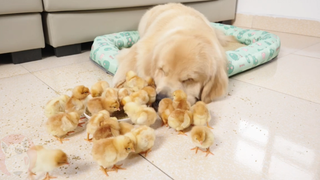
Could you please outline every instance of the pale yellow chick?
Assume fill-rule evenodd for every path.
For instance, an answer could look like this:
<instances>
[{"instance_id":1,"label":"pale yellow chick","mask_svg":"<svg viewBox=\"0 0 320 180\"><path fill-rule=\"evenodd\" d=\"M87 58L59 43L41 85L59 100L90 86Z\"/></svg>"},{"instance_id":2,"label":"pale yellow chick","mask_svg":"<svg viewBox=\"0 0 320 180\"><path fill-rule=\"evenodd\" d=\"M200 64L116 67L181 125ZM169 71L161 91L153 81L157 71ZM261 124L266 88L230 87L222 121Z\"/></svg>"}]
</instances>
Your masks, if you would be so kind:
<instances>
[{"instance_id":1,"label":"pale yellow chick","mask_svg":"<svg viewBox=\"0 0 320 180\"><path fill-rule=\"evenodd\" d=\"M85 102L87 97L90 93L88 88L82 85L78 86L77 86L73 89L71 98L67 101L65 112L69 113L70 112L77 112L79 115L80 116L84 114L85 108Z\"/></svg>"},{"instance_id":2,"label":"pale yellow chick","mask_svg":"<svg viewBox=\"0 0 320 180\"><path fill-rule=\"evenodd\" d=\"M186 110L190 110L191 106L189 102L187 100L187 94L181 90L177 90L173 92L173 107L176 109Z\"/></svg>"},{"instance_id":3,"label":"pale yellow chick","mask_svg":"<svg viewBox=\"0 0 320 180\"><path fill-rule=\"evenodd\" d=\"M110 121L105 121L101 124L103 125L97 129L93 135L93 140L97 140L106 138L113 137L120 135L122 135L121 132L121 125L115 117L110 117Z\"/></svg>"},{"instance_id":4,"label":"pale yellow chick","mask_svg":"<svg viewBox=\"0 0 320 180\"><path fill-rule=\"evenodd\" d=\"M89 112L93 115L97 113L102 110L106 110L110 113L121 110L120 109L120 104L118 100L119 99L110 98L106 98L102 95L101 97L97 97L90 99L87 103L87 108Z\"/></svg>"},{"instance_id":5,"label":"pale yellow chick","mask_svg":"<svg viewBox=\"0 0 320 180\"><path fill-rule=\"evenodd\" d=\"M58 97L51 100L46 104L45 109L45 116L49 118L49 117L59 113L60 112L65 112L66 103L69 101L70 97L67 95L62 95Z\"/></svg>"},{"instance_id":6,"label":"pale yellow chick","mask_svg":"<svg viewBox=\"0 0 320 180\"><path fill-rule=\"evenodd\" d=\"M108 83L109 82L103 81L98 81L98 82L94 84L91 88L91 96L94 97L100 97L105 90L110 87Z\"/></svg>"},{"instance_id":7,"label":"pale yellow chick","mask_svg":"<svg viewBox=\"0 0 320 180\"><path fill-rule=\"evenodd\" d=\"M190 111L177 109L172 112L168 118L168 125L172 128L179 132L179 134L187 135L181 130L183 130L189 127L192 121L192 113Z\"/></svg>"},{"instance_id":8,"label":"pale yellow chick","mask_svg":"<svg viewBox=\"0 0 320 180\"><path fill-rule=\"evenodd\" d=\"M100 171L101 169L107 177L108 175L107 171L118 171L118 169L123 169L125 168L121 168L121 165L117 166L116 163L123 160L127 158L128 154L131 152L135 152L134 145L130 138L122 135L119 136L93 141L92 153L93 159L97 162L100 167ZM111 168L112 167L113 168L109 170L106 168Z\"/></svg>"},{"instance_id":9,"label":"pale yellow chick","mask_svg":"<svg viewBox=\"0 0 320 180\"><path fill-rule=\"evenodd\" d=\"M147 77L146 79L147 85L155 89L156 89L156 85L154 79L151 77Z\"/></svg>"},{"instance_id":10,"label":"pale yellow chick","mask_svg":"<svg viewBox=\"0 0 320 180\"><path fill-rule=\"evenodd\" d=\"M110 115L108 111L104 110L100 111L98 111L100 112L92 116L88 123L86 127L87 137L86 141L90 141L93 140L89 138L91 133L93 135L98 128L101 127L103 121L104 121L110 118Z\"/></svg>"},{"instance_id":11,"label":"pale yellow chick","mask_svg":"<svg viewBox=\"0 0 320 180\"><path fill-rule=\"evenodd\" d=\"M152 147L153 147L155 140L155 130L145 125L132 129L130 133L125 134L125 136L129 137L132 141L134 143L135 153L138 153L145 154L145 158L147 156L148 152L150 152Z\"/></svg>"},{"instance_id":12,"label":"pale yellow chick","mask_svg":"<svg viewBox=\"0 0 320 180\"><path fill-rule=\"evenodd\" d=\"M145 125L149 126L155 123L155 122L157 118L157 114L153 108L148 107L145 105L140 105L133 102L129 102L124 106L124 110L125 112L128 116L131 119L132 123L140 125Z\"/></svg>"},{"instance_id":13,"label":"pale yellow chick","mask_svg":"<svg viewBox=\"0 0 320 180\"><path fill-rule=\"evenodd\" d=\"M64 139L61 137L67 135L70 133L74 132L79 123L80 117L78 113L76 112L71 112L69 113L59 113L49 118L46 123L46 128L48 133L54 136L62 143L68 139Z\"/></svg>"},{"instance_id":14,"label":"pale yellow chick","mask_svg":"<svg viewBox=\"0 0 320 180\"><path fill-rule=\"evenodd\" d=\"M126 122L121 122L120 120L119 124L120 128L120 135L123 135L131 131L134 127L135 126L131 124Z\"/></svg>"},{"instance_id":15,"label":"pale yellow chick","mask_svg":"<svg viewBox=\"0 0 320 180\"><path fill-rule=\"evenodd\" d=\"M199 148L203 148L207 150L202 152L206 152L206 157L209 153L210 154L214 155L213 154L210 150L210 146L212 146L214 142L214 136L212 132L208 127L204 126L194 126L191 131L191 138L192 142L196 145L196 147L190 150L196 150L196 154Z\"/></svg>"},{"instance_id":16,"label":"pale yellow chick","mask_svg":"<svg viewBox=\"0 0 320 180\"><path fill-rule=\"evenodd\" d=\"M147 86L141 89L145 91L148 93L149 100L147 104L149 106L150 106L155 102L157 93L156 94L156 89L150 86Z\"/></svg>"},{"instance_id":17,"label":"pale yellow chick","mask_svg":"<svg viewBox=\"0 0 320 180\"><path fill-rule=\"evenodd\" d=\"M173 106L173 102L172 100L168 98L165 98L160 101L158 109L158 113L161 118L163 122L163 126L164 125L168 126L168 118L173 111L175 110Z\"/></svg>"},{"instance_id":18,"label":"pale yellow chick","mask_svg":"<svg viewBox=\"0 0 320 180\"><path fill-rule=\"evenodd\" d=\"M199 101L191 107L191 109L193 116L193 124L196 125L207 125L207 127L211 128L211 129L213 128L209 126L209 123L211 119L211 116L206 104L202 101Z\"/></svg>"},{"instance_id":19,"label":"pale yellow chick","mask_svg":"<svg viewBox=\"0 0 320 180\"><path fill-rule=\"evenodd\" d=\"M125 97L130 96L131 92L126 88L122 88L118 90L118 99L121 105L124 106L124 104L122 104L122 101Z\"/></svg>"},{"instance_id":20,"label":"pale yellow chick","mask_svg":"<svg viewBox=\"0 0 320 180\"><path fill-rule=\"evenodd\" d=\"M126 104L126 103L130 102L134 102L140 105L146 105L149 101L149 97L148 93L144 90L140 90L138 91L133 93L129 96L126 96L126 97L122 99L121 103L124 107Z\"/></svg>"},{"instance_id":21,"label":"pale yellow chick","mask_svg":"<svg viewBox=\"0 0 320 180\"><path fill-rule=\"evenodd\" d=\"M57 177L53 177L49 176L49 172L50 172L59 167L65 165L69 165L67 155L62 150L58 149L51 150L43 148L45 147L38 145L30 148L27 152L27 154L29 158L29 170L28 168L30 179L33 175L37 175L34 173L46 173L46 178L45 176L44 180L49 180Z\"/></svg>"},{"instance_id":22,"label":"pale yellow chick","mask_svg":"<svg viewBox=\"0 0 320 180\"><path fill-rule=\"evenodd\" d=\"M144 87L148 85L146 81L143 79L137 76L137 74L133 71L128 71L126 75L126 81L124 85L124 87L128 88L129 90L133 92L138 92L136 91L140 90Z\"/></svg>"}]
</instances>

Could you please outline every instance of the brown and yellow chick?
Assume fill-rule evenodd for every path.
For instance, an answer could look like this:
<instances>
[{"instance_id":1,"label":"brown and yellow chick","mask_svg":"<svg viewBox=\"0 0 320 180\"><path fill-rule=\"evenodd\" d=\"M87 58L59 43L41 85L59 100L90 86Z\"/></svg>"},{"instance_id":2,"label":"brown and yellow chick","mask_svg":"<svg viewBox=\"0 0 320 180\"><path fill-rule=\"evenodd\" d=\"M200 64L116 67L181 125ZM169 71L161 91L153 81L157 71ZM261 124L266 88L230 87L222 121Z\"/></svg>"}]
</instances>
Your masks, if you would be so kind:
<instances>
[{"instance_id":1,"label":"brown and yellow chick","mask_svg":"<svg viewBox=\"0 0 320 180\"><path fill-rule=\"evenodd\" d=\"M137 74L133 71L128 71L126 75L126 81L124 85L124 87L128 88L129 90L133 92L137 92L137 91L142 89L143 87L147 86L147 82L143 79L137 76Z\"/></svg>"},{"instance_id":2,"label":"brown and yellow chick","mask_svg":"<svg viewBox=\"0 0 320 180\"><path fill-rule=\"evenodd\" d=\"M147 77L146 79L147 85L155 89L156 89L156 85L154 79L151 77Z\"/></svg>"},{"instance_id":3,"label":"brown and yellow chick","mask_svg":"<svg viewBox=\"0 0 320 180\"><path fill-rule=\"evenodd\" d=\"M88 123L86 127L87 137L86 141L90 141L93 140L89 138L91 133L93 135L98 128L102 126L102 124L104 121L109 119L110 117L110 115L108 111L104 110L100 111L98 111L100 112L92 116Z\"/></svg>"},{"instance_id":4,"label":"brown and yellow chick","mask_svg":"<svg viewBox=\"0 0 320 180\"><path fill-rule=\"evenodd\" d=\"M70 97L67 95L62 95L58 97L51 100L46 104L45 109L45 114L48 118L54 115L59 113L60 112L65 112L66 103L69 101Z\"/></svg>"},{"instance_id":5,"label":"brown and yellow chick","mask_svg":"<svg viewBox=\"0 0 320 180\"><path fill-rule=\"evenodd\" d=\"M120 122L122 121L119 122L120 128L120 135L123 135L131 131L134 127L135 126L131 124L126 122Z\"/></svg>"},{"instance_id":6,"label":"brown and yellow chick","mask_svg":"<svg viewBox=\"0 0 320 180\"><path fill-rule=\"evenodd\" d=\"M72 112L68 113L59 113L49 118L46 123L46 128L48 133L54 136L62 143L68 139L66 139L62 138L62 136L68 135L73 132L79 124L80 117L78 113L76 112Z\"/></svg>"},{"instance_id":7,"label":"brown and yellow chick","mask_svg":"<svg viewBox=\"0 0 320 180\"><path fill-rule=\"evenodd\" d=\"M134 143L135 153L139 153L144 154L146 158L148 151L149 153L154 144L155 140L155 130L145 125L132 129L130 133L125 134L125 136L129 137L132 141Z\"/></svg>"},{"instance_id":8,"label":"brown and yellow chick","mask_svg":"<svg viewBox=\"0 0 320 180\"><path fill-rule=\"evenodd\" d=\"M211 128L211 129L213 128L209 126L209 121L211 120L211 116L206 104L202 101L199 101L191 107L191 109L193 116L193 124L196 125L207 125L207 127Z\"/></svg>"},{"instance_id":9,"label":"brown and yellow chick","mask_svg":"<svg viewBox=\"0 0 320 180\"><path fill-rule=\"evenodd\" d=\"M141 89L145 91L148 93L149 100L147 104L149 106L150 106L155 102L157 93L156 94L156 89L150 86L147 86Z\"/></svg>"},{"instance_id":10,"label":"brown and yellow chick","mask_svg":"<svg viewBox=\"0 0 320 180\"><path fill-rule=\"evenodd\" d=\"M124 107L126 104L126 103L130 102L134 102L140 105L146 105L149 101L149 97L148 93L144 90L140 90L138 91L133 93L129 96L126 96L126 97L122 99L121 103Z\"/></svg>"},{"instance_id":11,"label":"brown and yellow chick","mask_svg":"<svg viewBox=\"0 0 320 180\"><path fill-rule=\"evenodd\" d=\"M94 97L100 97L105 90L110 87L108 83L109 82L103 81L98 81L98 82L94 84L91 88L91 96Z\"/></svg>"},{"instance_id":12,"label":"brown and yellow chick","mask_svg":"<svg viewBox=\"0 0 320 180\"><path fill-rule=\"evenodd\" d=\"M212 154L213 155L210 150L210 146L212 146L214 142L214 136L212 132L208 127L204 126L194 126L191 131L191 138L192 142L196 145L196 147L190 150L196 150L196 154L199 148L203 148L207 150L202 152L206 152L206 157L208 154Z\"/></svg>"},{"instance_id":13,"label":"brown and yellow chick","mask_svg":"<svg viewBox=\"0 0 320 180\"><path fill-rule=\"evenodd\" d=\"M173 111L168 118L168 125L172 128L179 132L179 134L187 135L181 130L183 130L189 127L192 121L192 113L190 111L177 109Z\"/></svg>"},{"instance_id":14,"label":"brown and yellow chick","mask_svg":"<svg viewBox=\"0 0 320 180\"><path fill-rule=\"evenodd\" d=\"M120 104L118 100L117 90L113 88L107 88L107 90L103 93L101 97L97 97L90 99L87 103L87 108L89 112L93 115L97 113L102 110L106 110L110 113L121 110L120 109Z\"/></svg>"},{"instance_id":15,"label":"brown and yellow chick","mask_svg":"<svg viewBox=\"0 0 320 180\"><path fill-rule=\"evenodd\" d=\"M128 116L131 119L132 123L140 125L145 125L149 126L155 123L155 122L157 118L157 114L153 108L148 107L145 105L140 105L133 102L129 102L124 106L124 110L125 112Z\"/></svg>"},{"instance_id":16,"label":"brown and yellow chick","mask_svg":"<svg viewBox=\"0 0 320 180\"><path fill-rule=\"evenodd\" d=\"M131 92L126 88L122 88L118 90L118 99L121 105L124 106L124 104L122 104L122 101L125 97L130 96Z\"/></svg>"},{"instance_id":17,"label":"brown and yellow chick","mask_svg":"<svg viewBox=\"0 0 320 180\"><path fill-rule=\"evenodd\" d=\"M189 102L187 100L187 94L181 90L177 90L173 92L173 107L176 109L186 110L190 110L191 107Z\"/></svg>"},{"instance_id":18,"label":"brown and yellow chick","mask_svg":"<svg viewBox=\"0 0 320 180\"><path fill-rule=\"evenodd\" d=\"M100 171L101 169L107 177L108 175L108 171L118 171L118 169L125 169L120 167L122 166L120 165L116 165L116 163L123 160L127 158L128 154L131 152L135 152L134 145L134 144L130 138L122 135L120 135L120 136L97 140L93 141L92 153L93 159L97 162L100 167ZM108 168L112 168L110 169L108 170Z\"/></svg>"},{"instance_id":19,"label":"brown and yellow chick","mask_svg":"<svg viewBox=\"0 0 320 180\"><path fill-rule=\"evenodd\" d=\"M90 93L88 88L82 85L78 86L77 86L73 89L71 98L67 101L65 112L69 113L70 112L77 112L79 115L80 116L84 114L85 108L85 102L87 97Z\"/></svg>"},{"instance_id":20,"label":"brown and yellow chick","mask_svg":"<svg viewBox=\"0 0 320 180\"><path fill-rule=\"evenodd\" d=\"M43 148L45 147L38 145L30 148L27 152L27 154L29 158L29 167L28 172L29 170L29 176L32 178L33 175L37 175L34 173L46 173L44 180L49 180L57 177L53 177L49 176L49 172L50 172L59 167L65 165L69 165L67 155L62 150L58 149L51 150Z\"/></svg>"},{"instance_id":21,"label":"brown and yellow chick","mask_svg":"<svg viewBox=\"0 0 320 180\"><path fill-rule=\"evenodd\" d=\"M168 118L173 111L175 110L173 106L173 102L172 100L168 98L165 98L160 101L158 109L158 113L161 118L163 122L163 126L164 125L168 126Z\"/></svg>"}]
</instances>

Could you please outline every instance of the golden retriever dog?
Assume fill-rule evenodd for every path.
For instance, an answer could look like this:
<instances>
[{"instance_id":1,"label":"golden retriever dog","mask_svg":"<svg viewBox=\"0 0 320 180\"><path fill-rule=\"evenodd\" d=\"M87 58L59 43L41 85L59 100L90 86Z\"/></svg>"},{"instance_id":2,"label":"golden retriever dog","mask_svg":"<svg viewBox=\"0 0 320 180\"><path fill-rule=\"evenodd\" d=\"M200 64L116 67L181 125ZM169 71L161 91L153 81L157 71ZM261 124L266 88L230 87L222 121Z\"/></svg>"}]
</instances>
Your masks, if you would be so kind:
<instances>
[{"instance_id":1,"label":"golden retriever dog","mask_svg":"<svg viewBox=\"0 0 320 180\"><path fill-rule=\"evenodd\" d=\"M209 103L213 100L226 94L228 85L227 66L227 60L225 52L223 48L227 43L233 41L234 39L211 27L209 21L199 12L194 9L180 4L170 3L168 4L155 6L145 13L139 24L139 28L140 40L130 48L121 50L117 57L119 64L118 69L113 79L113 85L116 87L125 81L126 73L130 70L134 70L141 78L151 77L155 80L157 95L157 99L168 97L172 97L173 91L180 89L184 91L188 96L188 101L192 104L199 100Z\"/></svg>"}]
</instances>

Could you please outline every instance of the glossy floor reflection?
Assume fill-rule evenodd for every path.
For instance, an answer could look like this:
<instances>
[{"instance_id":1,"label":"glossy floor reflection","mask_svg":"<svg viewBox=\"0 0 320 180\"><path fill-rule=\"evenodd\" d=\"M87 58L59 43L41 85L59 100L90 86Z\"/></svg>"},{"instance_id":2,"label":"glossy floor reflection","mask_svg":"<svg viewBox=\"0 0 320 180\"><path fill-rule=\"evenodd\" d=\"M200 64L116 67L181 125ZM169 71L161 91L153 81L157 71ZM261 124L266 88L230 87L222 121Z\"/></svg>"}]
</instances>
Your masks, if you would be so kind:
<instances>
[{"instance_id":1,"label":"glossy floor reflection","mask_svg":"<svg viewBox=\"0 0 320 180\"><path fill-rule=\"evenodd\" d=\"M88 59L89 52L60 58L48 57L40 61L31 62L18 65L8 64L0 64L0 92L1 96L0 119L1 126L0 133L1 146L0 155L0 179L7 180L26 179L25 147L34 144L42 144L49 148L60 148L69 154L71 166L61 167L51 173L59 179L159 179L193 180L204 179L238 180L243 179L302 180L320 179L320 87L319 83L320 73L318 69L320 61L320 38L273 32L281 38L282 46L278 58L266 64L230 78L229 95L224 98L209 105L212 116L211 124L215 138L215 142L211 149L214 154L207 157L201 152L196 153L190 150L193 146L188 131L186 136L178 136L174 130L162 127L160 120L152 127L156 129L156 144L146 158L138 155L132 155L122 163L127 170L109 173L110 177L106 178L101 172L91 156L91 144L84 141L86 134L84 128L79 128L69 141L63 144L58 143L45 131L44 124L46 120L44 113L44 106L48 100L62 93L71 94L68 89L80 84L90 86L97 81L103 79L110 82L112 77L108 75L99 67ZM43 179L44 175L38 174L35 179Z\"/></svg>"}]
</instances>

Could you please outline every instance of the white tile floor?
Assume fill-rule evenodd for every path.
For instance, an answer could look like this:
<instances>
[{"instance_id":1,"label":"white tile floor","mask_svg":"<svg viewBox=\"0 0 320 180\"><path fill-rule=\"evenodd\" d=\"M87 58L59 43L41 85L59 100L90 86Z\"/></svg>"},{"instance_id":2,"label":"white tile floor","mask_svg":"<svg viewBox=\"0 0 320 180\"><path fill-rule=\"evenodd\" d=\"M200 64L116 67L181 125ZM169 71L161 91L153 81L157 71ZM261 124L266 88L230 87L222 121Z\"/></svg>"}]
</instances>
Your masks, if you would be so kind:
<instances>
[{"instance_id":1,"label":"white tile floor","mask_svg":"<svg viewBox=\"0 0 320 180\"><path fill-rule=\"evenodd\" d=\"M194 154L190 149L194 147L189 137L176 135L174 131L165 127L160 127L160 120L153 126L156 130L156 144L146 158L138 155L132 155L122 163L127 170L109 173L109 178L105 177L99 170L97 165L91 157L91 144L84 141L85 133L84 128L79 128L75 134L70 137L70 141L63 144L58 143L45 131L44 124L46 120L43 109L46 102L60 93L71 94L68 89L80 84L90 86L97 81L103 79L110 82L112 77L108 75L99 67L89 60L89 52L60 58L49 57L42 60L18 65L6 64L0 64L0 92L1 96L0 119L1 126L0 133L1 146L0 155L0 180L25 179L24 147L23 142L28 146L32 144L42 144L49 148L61 148L69 155L71 165L54 170L51 174L61 179L173 179L179 180L214 179L276 179L301 180L320 179L320 79L320 53L320 38L273 32L281 38L282 45L280 54L278 58L262 66L230 78L229 92L230 96L209 105L213 118L210 124L214 127L215 143L211 148L214 156L205 157L203 153ZM16 147L16 154L4 153L4 147L11 148ZM44 175L38 175L35 179L42 179ZM20 148L23 153L18 153Z\"/></svg>"}]
</instances>

